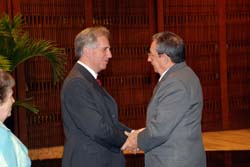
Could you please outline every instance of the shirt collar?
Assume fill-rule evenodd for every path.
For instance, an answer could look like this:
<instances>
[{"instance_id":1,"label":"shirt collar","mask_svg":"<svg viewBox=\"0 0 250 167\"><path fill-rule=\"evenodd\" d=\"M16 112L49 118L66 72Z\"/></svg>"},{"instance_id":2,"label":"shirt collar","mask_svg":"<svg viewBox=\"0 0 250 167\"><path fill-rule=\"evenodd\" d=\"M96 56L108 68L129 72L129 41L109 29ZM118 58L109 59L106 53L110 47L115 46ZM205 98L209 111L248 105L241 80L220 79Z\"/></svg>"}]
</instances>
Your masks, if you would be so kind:
<instances>
[{"instance_id":1,"label":"shirt collar","mask_svg":"<svg viewBox=\"0 0 250 167\"><path fill-rule=\"evenodd\" d=\"M85 64L78 60L77 63L81 65L87 69L96 80L98 75L94 70L93 70Z\"/></svg>"},{"instance_id":2,"label":"shirt collar","mask_svg":"<svg viewBox=\"0 0 250 167\"><path fill-rule=\"evenodd\" d=\"M167 68L160 77L158 81L159 83L163 77L169 69L170 68Z\"/></svg>"},{"instance_id":3,"label":"shirt collar","mask_svg":"<svg viewBox=\"0 0 250 167\"><path fill-rule=\"evenodd\" d=\"M11 131L3 124L0 120L0 127L1 127L9 131Z\"/></svg>"}]
</instances>

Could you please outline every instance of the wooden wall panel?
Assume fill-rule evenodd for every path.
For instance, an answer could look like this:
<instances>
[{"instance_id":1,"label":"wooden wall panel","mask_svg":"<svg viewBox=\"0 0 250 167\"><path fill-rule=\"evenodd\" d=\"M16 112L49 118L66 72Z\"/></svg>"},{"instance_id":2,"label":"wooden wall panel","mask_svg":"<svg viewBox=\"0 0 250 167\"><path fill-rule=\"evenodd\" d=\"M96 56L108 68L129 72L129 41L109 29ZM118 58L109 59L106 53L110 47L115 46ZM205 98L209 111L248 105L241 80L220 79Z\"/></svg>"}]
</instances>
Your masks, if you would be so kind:
<instances>
[{"instance_id":1,"label":"wooden wall panel","mask_svg":"<svg viewBox=\"0 0 250 167\"><path fill-rule=\"evenodd\" d=\"M52 70L47 60L39 57L25 62L25 73L27 88L27 97L33 97L34 103L39 107L40 113L38 114L28 113L26 124L28 128L27 132L28 142L28 147L31 148L45 147L59 145L63 145L64 140L61 117L60 96L61 82L56 85L53 84L53 79L51 73ZM64 48L67 55L67 65L65 68L67 72L75 62L73 43L75 35L85 26L84 9L84 2L75 0L70 1L64 0L56 0L52 1L48 0L21 0L20 5L22 14L25 21L25 25L24 29L28 31L31 37L35 39L44 39L53 41L58 44L58 47Z\"/></svg>"},{"instance_id":2,"label":"wooden wall panel","mask_svg":"<svg viewBox=\"0 0 250 167\"><path fill-rule=\"evenodd\" d=\"M250 119L245 119L250 117L250 104L249 106L250 92L249 86L250 84L250 79L249 75L250 69L250 33L249 29L250 25L250 11L249 7L250 5L250 1L246 0L237 0L239 1L228 0L226 8L227 16L227 28L226 30L227 34L228 58L228 66L229 104L230 128L235 129L250 127Z\"/></svg>"},{"instance_id":3,"label":"wooden wall panel","mask_svg":"<svg viewBox=\"0 0 250 167\"><path fill-rule=\"evenodd\" d=\"M166 0L163 1L164 17L164 30L171 31L180 35L184 40L186 44L186 56L187 64L190 65L200 78L203 90L204 98L204 104L202 124L203 130L204 131L218 130L222 128L222 123L220 85L219 56L218 51L219 43L218 24L218 18L217 5L215 0L209 1L188 0L176 1Z\"/></svg>"},{"instance_id":4,"label":"wooden wall panel","mask_svg":"<svg viewBox=\"0 0 250 167\"><path fill-rule=\"evenodd\" d=\"M147 49L151 41L150 16L150 1L148 0L139 1L127 0L94 0L93 3L93 21L94 25L103 25L109 28L111 32L111 49L113 57L111 59L107 69L100 74L101 80L104 80L104 86L117 101L119 108L119 117L122 122L133 128L140 128L145 126L146 108L147 105L152 92L152 76L154 77L151 72L152 70L150 65L147 61Z\"/></svg>"}]
</instances>

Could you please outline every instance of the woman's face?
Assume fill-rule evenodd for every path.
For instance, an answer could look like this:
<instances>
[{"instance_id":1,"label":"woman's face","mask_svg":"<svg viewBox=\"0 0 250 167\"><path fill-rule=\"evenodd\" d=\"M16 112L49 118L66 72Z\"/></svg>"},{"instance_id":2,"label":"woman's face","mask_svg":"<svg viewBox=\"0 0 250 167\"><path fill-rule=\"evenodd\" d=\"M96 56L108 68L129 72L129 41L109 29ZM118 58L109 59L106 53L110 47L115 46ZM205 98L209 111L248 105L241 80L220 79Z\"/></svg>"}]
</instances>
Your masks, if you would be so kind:
<instances>
[{"instance_id":1,"label":"woman's face","mask_svg":"<svg viewBox=\"0 0 250 167\"><path fill-rule=\"evenodd\" d=\"M15 101L13 97L13 92L12 88L9 88L7 91L7 95L5 100L4 100L2 104L0 104L0 121L3 122L5 121L7 117L11 116L11 114L12 106Z\"/></svg>"}]
</instances>

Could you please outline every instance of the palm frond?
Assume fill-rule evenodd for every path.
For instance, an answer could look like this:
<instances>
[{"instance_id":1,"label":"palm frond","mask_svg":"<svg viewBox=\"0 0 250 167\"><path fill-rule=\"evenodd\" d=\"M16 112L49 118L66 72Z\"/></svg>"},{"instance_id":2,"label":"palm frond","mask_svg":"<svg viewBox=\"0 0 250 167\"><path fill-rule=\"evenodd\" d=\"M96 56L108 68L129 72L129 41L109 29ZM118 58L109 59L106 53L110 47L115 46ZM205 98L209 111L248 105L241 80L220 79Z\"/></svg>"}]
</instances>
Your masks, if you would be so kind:
<instances>
[{"instance_id":1,"label":"palm frond","mask_svg":"<svg viewBox=\"0 0 250 167\"><path fill-rule=\"evenodd\" d=\"M51 41L47 40L35 40L30 38L27 32L23 31L23 19L21 15L16 15L12 21L6 13L4 16L0 18L0 68L10 72L14 71L19 64L24 62L34 57L38 56L45 57L49 62L53 70L53 74L54 84L58 81L63 78L64 74L64 67L66 63L66 58L64 49L57 47L55 43ZM30 99L16 101L14 105L23 107L35 113L39 112L38 111L37 106L31 104Z\"/></svg>"},{"instance_id":2,"label":"palm frond","mask_svg":"<svg viewBox=\"0 0 250 167\"><path fill-rule=\"evenodd\" d=\"M54 81L56 82L61 79L63 78L64 72L64 67L66 63L66 59L64 49L56 47L56 46L53 42L44 40L34 41L32 41L26 38L26 36L23 36L22 41L24 42L20 43L15 43L17 44L14 51L15 54L11 57L12 63L12 69L14 69L21 63L26 61L27 60L37 56L44 56L50 63L53 69L53 73Z\"/></svg>"},{"instance_id":3,"label":"palm frond","mask_svg":"<svg viewBox=\"0 0 250 167\"><path fill-rule=\"evenodd\" d=\"M22 100L14 101L16 102L12 105L15 106L19 106L24 108L28 110L29 111L33 112L34 113L38 113L39 111L38 107L37 106L30 103L32 100L32 98L28 98L24 100Z\"/></svg>"},{"instance_id":4,"label":"palm frond","mask_svg":"<svg viewBox=\"0 0 250 167\"><path fill-rule=\"evenodd\" d=\"M11 66L11 62L7 59L6 58L5 56L0 55L0 68L4 70L5 71L10 71Z\"/></svg>"},{"instance_id":5,"label":"palm frond","mask_svg":"<svg viewBox=\"0 0 250 167\"><path fill-rule=\"evenodd\" d=\"M27 32L22 32L22 24L23 20L21 15L16 15L12 22L7 15L0 19L0 55L4 55L11 63L11 67L10 70L12 71L20 64L34 57L39 56L44 56L50 63L53 70L53 78L55 83L63 78L64 74L64 67L66 63L66 58L64 49L57 47L56 44L51 41L47 40L34 40L30 38Z\"/></svg>"},{"instance_id":6,"label":"palm frond","mask_svg":"<svg viewBox=\"0 0 250 167\"><path fill-rule=\"evenodd\" d=\"M6 32L11 32L11 28L12 26L10 25L13 25L9 23L11 23L10 20L9 16L5 14L5 16L4 14L0 21L0 29Z\"/></svg>"}]
</instances>

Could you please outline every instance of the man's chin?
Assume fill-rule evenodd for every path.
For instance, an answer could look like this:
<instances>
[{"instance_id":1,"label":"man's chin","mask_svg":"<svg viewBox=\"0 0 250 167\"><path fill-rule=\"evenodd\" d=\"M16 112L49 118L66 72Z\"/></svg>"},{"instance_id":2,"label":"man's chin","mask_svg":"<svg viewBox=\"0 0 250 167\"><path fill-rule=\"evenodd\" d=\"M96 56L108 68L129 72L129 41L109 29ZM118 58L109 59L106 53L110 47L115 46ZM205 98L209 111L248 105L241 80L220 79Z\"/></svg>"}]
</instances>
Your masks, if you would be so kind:
<instances>
[{"instance_id":1,"label":"man's chin","mask_svg":"<svg viewBox=\"0 0 250 167\"><path fill-rule=\"evenodd\" d=\"M102 70L105 70L107 68L107 64L106 64L102 66Z\"/></svg>"}]
</instances>

